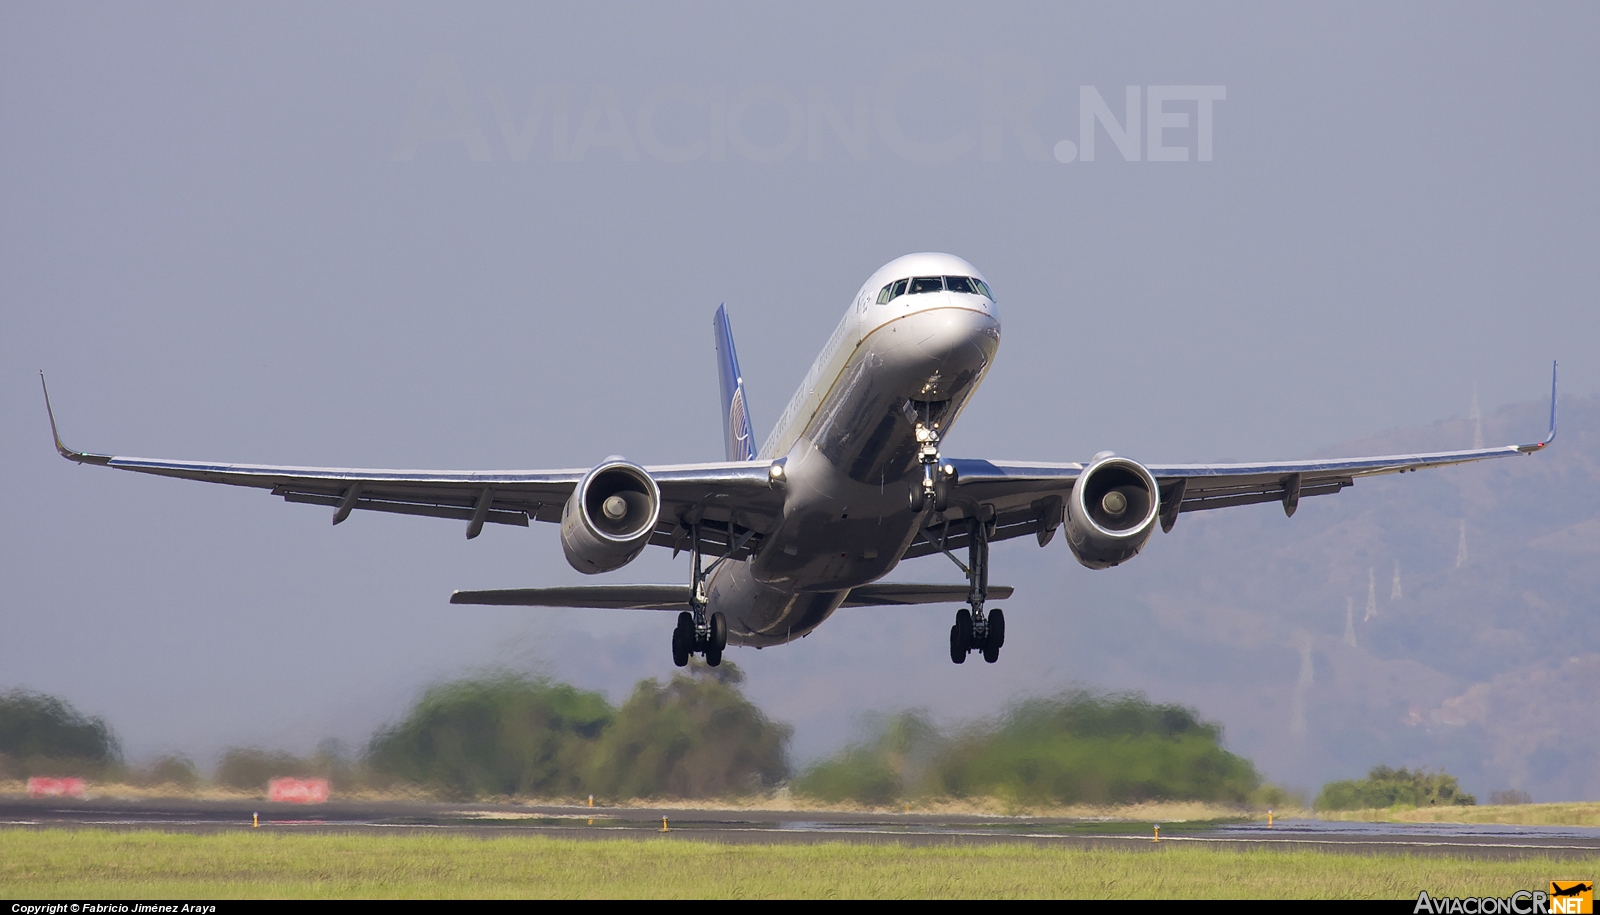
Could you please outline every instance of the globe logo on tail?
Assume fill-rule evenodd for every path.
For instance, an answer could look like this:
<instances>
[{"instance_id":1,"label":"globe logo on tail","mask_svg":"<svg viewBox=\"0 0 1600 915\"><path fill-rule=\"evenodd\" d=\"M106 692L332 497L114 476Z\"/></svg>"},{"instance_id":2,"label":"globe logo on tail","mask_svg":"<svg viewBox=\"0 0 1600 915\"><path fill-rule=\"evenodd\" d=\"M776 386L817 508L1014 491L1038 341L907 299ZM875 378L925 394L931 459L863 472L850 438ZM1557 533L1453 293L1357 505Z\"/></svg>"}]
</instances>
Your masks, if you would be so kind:
<instances>
[{"instance_id":1,"label":"globe logo on tail","mask_svg":"<svg viewBox=\"0 0 1600 915\"><path fill-rule=\"evenodd\" d=\"M746 409L742 381L740 377L729 405L727 436L729 455L741 460L753 460L756 456L750 424Z\"/></svg>"}]
</instances>

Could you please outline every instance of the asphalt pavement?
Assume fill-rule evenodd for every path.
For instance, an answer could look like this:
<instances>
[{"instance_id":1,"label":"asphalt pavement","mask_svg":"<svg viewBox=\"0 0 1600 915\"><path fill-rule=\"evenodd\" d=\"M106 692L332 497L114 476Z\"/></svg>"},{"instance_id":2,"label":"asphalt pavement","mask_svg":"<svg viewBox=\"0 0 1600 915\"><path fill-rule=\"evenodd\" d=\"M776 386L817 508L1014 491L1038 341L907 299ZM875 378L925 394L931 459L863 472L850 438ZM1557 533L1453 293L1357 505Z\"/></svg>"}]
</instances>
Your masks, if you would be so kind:
<instances>
[{"instance_id":1,"label":"asphalt pavement","mask_svg":"<svg viewBox=\"0 0 1600 915\"><path fill-rule=\"evenodd\" d=\"M1364 823L1277 819L1271 828L1257 820L1160 824L1160 842L1155 842L1156 824L1121 820L991 816L917 812L881 813L669 807L605 807L333 800L325 804L299 805L238 800L0 797L0 828L92 828L206 833L250 829L304 833L364 833L382 835L450 832L478 836L540 835L581 839L638 838L746 843L821 843L928 845L1022 843L1045 846L1114 847L1152 851L1195 843L1228 848L1306 849L1361 854L1438 854L1479 857L1600 857L1600 828Z\"/></svg>"}]
</instances>

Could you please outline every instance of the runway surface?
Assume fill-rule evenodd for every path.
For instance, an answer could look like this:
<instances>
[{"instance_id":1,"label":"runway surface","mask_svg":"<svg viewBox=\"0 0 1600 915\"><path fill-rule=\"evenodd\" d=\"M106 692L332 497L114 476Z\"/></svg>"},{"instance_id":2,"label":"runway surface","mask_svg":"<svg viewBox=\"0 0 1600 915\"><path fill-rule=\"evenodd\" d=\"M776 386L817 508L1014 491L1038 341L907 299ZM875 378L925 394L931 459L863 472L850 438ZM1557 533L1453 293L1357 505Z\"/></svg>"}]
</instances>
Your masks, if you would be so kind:
<instances>
[{"instance_id":1,"label":"runway surface","mask_svg":"<svg viewBox=\"0 0 1600 915\"><path fill-rule=\"evenodd\" d=\"M1153 842L1155 824L1099 819L1069 819L917 813L868 813L632 807L601 807L334 801L319 805L272 804L267 802L105 798L51 799L0 798L0 828L77 828L144 829L203 833L254 829L287 832L406 834L449 832L480 836L540 835L581 839L644 838L742 843L890 843L908 845L1022 843L1048 846L1113 847L1147 850L1197 844L1237 849L1255 848L1300 849L1350 853L1435 854L1481 857L1600 857L1600 828L1334 822L1278 819L1272 828L1259 821L1161 824L1160 843Z\"/></svg>"}]
</instances>

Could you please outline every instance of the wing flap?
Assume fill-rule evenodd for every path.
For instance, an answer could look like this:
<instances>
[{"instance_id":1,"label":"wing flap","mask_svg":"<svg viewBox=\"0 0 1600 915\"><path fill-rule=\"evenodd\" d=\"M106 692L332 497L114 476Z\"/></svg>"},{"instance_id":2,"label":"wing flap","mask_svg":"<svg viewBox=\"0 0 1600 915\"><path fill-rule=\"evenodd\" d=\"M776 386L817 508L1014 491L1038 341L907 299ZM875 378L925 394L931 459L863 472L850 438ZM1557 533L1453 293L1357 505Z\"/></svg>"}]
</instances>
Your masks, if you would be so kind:
<instances>
[{"instance_id":1,"label":"wing flap","mask_svg":"<svg viewBox=\"0 0 1600 915\"><path fill-rule=\"evenodd\" d=\"M847 608L855 608L873 606L905 606L938 603L966 603L969 595L969 585L875 583L853 588L841 606ZM987 590L988 600L1004 600L1011 598L1014 588L1007 586L989 586Z\"/></svg>"},{"instance_id":2,"label":"wing flap","mask_svg":"<svg viewBox=\"0 0 1600 915\"><path fill-rule=\"evenodd\" d=\"M1061 521L1050 500L1035 500L1026 507L996 514L987 542L993 543L1030 535L1047 537ZM966 521L958 510L936 516L919 532L902 558L907 559L967 549L970 539Z\"/></svg>"},{"instance_id":3,"label":"wing flap","mask_svg":"<svg viewBox=\"0 0 1600 915\"><path fill-rule=\"evenodd\" d=\"M471 521L474 515L474 508L406 501L394 501L377 498L358 498L349 506L354 509ZM342 507L342 497L289 491L274 493L282 496L286 502ZM492 523L528 527L530 512L489 509L483 520Z\"/></svg>"}]
</instances>

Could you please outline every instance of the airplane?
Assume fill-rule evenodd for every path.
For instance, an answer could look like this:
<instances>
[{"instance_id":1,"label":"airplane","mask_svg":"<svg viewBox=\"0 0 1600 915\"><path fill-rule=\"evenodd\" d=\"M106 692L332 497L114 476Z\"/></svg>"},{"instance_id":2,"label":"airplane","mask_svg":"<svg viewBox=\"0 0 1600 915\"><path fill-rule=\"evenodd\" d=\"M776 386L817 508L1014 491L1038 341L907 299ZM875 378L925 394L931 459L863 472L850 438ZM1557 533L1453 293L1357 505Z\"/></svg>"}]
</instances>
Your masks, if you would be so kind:
<instances>
[{"instance_id":1,"label":"airplane","mask_svg":"<svg viewBox=\"0 0 1600 915\"><path fill-rule=\"evenodd\" d=\"M336 526L358 509L456 519L473 540L487 523L528 527L531 520L557 524L565 559L582 574L620 570L652 545L690 554L689 583L455 591L451 604L677 611L670 651L679 668L697 655L717 667L727 646L772 647L804 637L841 608L961 603L950 631L950 659L960 665L975 651L994 664L1006 639L1004 609L986 604L1011 597L1013 588L989 584L989 545L1032 534L1043 548L1061 528L1074 558L1090 569L1108 569L1136 557L1158 527L1170 532L1181 513L1275 501L1292 517L1302 498L1339 492L1361 478L1541 451L1556 434L1556 368L1553 364L1549 434L1542 442L1449 452L1286 462L1148 465L1105 450L1082 462L1017 462L945 456L942 443L997 356L1001 326L995 296L983 275L967 261L948 254L919 252L890 261L865 281L763 445L757 448L727 310L720 305L714 316L725 462L645 466L615 455L590 468L520 471L433 471L274 466L122 457L74 451L63 445L44 389L56 449L66 460L135 472L265 489L289 502L329 506ZM880 580L905 559L945 555L966 575L966 585L886 583Z\"/></svg>"}]
</instances>

